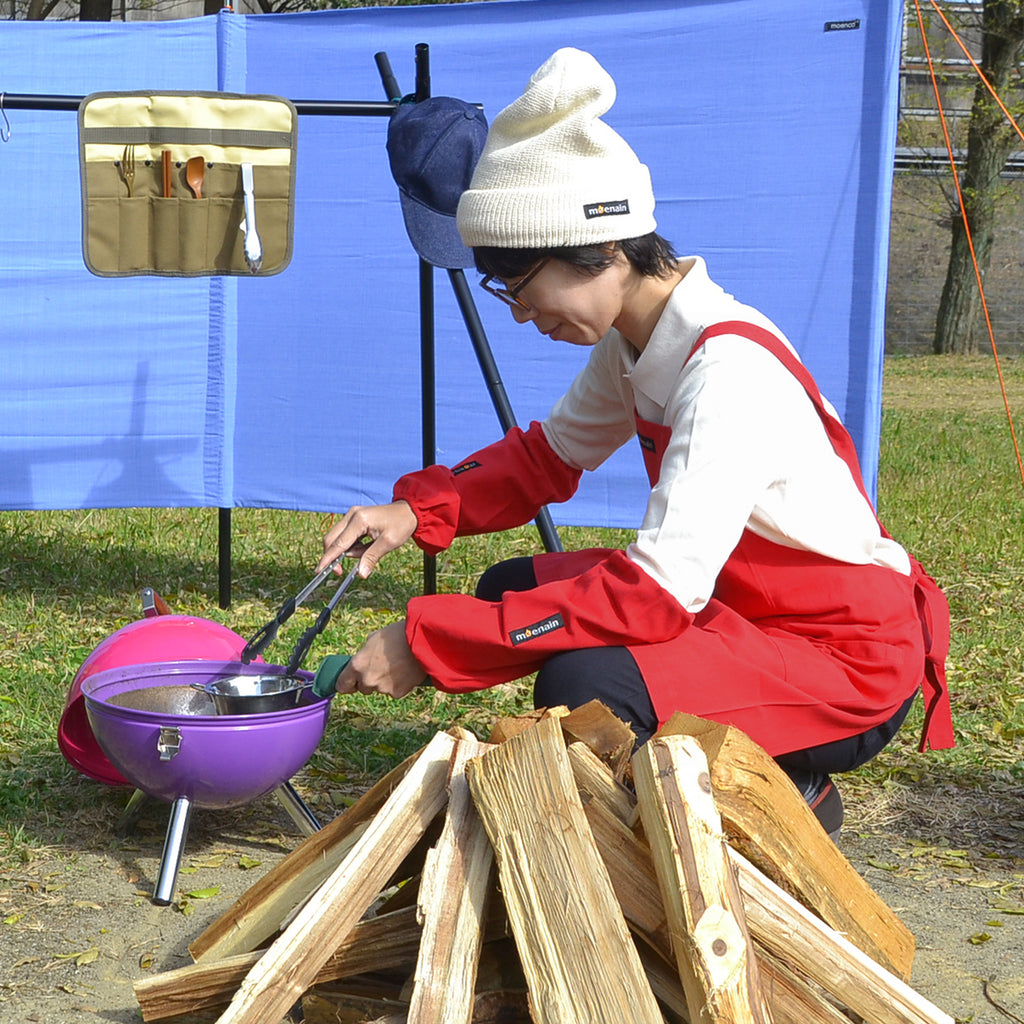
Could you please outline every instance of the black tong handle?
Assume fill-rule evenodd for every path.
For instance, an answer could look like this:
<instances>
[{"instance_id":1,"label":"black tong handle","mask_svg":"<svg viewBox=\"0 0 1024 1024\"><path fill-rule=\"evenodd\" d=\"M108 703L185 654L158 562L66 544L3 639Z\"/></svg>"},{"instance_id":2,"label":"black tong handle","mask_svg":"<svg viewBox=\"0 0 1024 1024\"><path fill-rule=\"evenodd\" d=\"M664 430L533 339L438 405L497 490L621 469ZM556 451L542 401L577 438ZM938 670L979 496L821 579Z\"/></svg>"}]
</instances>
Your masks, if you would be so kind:
<instances>
[{"instance_id":1,"label":"black tong handle","mask_svg":"<svg viewBox=\"0 0 1024 1024\"><path fill-rule=\"evenodd\" d=\"M358 570L358 562L342 582L318 615L314 624L305 630L294 648L286 669L286 676L292 676L298 671L315 638L322 633L326 627L337 604L352 582Z\"/></svg>"}]
</instances>

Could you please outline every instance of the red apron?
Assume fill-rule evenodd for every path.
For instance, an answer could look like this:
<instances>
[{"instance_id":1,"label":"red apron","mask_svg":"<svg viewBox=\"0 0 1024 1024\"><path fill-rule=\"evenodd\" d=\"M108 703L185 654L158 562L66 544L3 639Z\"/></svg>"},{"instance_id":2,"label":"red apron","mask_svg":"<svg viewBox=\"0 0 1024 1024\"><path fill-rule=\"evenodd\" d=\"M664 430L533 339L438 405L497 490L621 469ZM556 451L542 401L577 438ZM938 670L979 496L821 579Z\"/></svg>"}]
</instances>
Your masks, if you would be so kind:
<instances>
[{"instance_id":1,"label":"red apron","mask_svg":"<svg viewBox=\"0 0 1024 1024\"><path fill-rule=\"evenodd\" d=\"M927 715L920 749L952 747L953 731L944 667L949 641L949 612L943 593L913 558L911 577L877 565L853 565L775 544L746 530L718 576L713 596L691 626L670 641L628 647L643 676L660 723L679 710L739 727L774 756L857 735L887 721L917 688L923 688ZM709 327L695 343L691 356L708 338L724 334L741 335L771 351L801 383L818 412L837 454L845 461L863 494L863 485L853 443L845 429L827 411L809 372L773 334L748 323L730 322ZM602 559L605 553L597 549L535 556L534 565L539 584L576 575ZM651 485L656 484L672 429L637 418L638 434Z\"/></svg>"}]
</instances>

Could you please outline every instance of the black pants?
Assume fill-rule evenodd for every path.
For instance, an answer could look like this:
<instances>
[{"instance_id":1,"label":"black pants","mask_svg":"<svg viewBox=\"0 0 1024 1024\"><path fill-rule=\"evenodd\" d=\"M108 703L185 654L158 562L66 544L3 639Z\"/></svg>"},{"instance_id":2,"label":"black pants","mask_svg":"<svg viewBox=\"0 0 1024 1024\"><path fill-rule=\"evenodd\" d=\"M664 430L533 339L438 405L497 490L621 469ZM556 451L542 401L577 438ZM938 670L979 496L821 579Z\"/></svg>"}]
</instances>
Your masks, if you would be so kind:
<instances>
[{"instance_id":1,"label":"black pants","mask_svg":"<svg viewBox=\"0 0 1024 1024\"><path fill-rule=\"evenodd\" d=\"M597 647L562 652L549 658L538 672L534 692L534 707L566 706L571 709L595 699L599 700L621 719L631 725L640 746L658 729L657 717L641 672L626 647ZM781 755L775 759L788 773L839 773L855 769L873 758L888 744L903 722L917 694L905 702L891 719L861 734ZM498 563L484 572L477 585L476 596L485 600L498 601L504 592L529 590L537 586L531 557L521 557Z\"/></svg>"}]
</instances>

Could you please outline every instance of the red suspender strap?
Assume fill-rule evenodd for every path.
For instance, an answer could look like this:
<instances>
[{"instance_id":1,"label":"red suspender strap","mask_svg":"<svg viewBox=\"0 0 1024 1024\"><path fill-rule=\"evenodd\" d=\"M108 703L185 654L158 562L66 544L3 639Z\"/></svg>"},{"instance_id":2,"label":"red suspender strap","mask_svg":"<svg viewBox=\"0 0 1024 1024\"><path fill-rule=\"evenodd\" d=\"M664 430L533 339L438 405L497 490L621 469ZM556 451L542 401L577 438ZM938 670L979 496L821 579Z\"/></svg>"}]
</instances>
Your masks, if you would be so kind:
<instances>
[{"instance_id":1,"label":"red suspender strap","mask_svg":"<svg viewBox=\"0 0 1024 1024\"><path fill-rule=\"evenodd\" d=\"M926 656L922 689L925 705L925 719L920 749L944 749L954 746L951 706L945 674L945 662L948 654L950 638L948 602L941 590L916 559L910 556L911 573L915 586L915 598L924 638ZM742 321L728 321L709 326L699 337L687 358L691 357L708 339L723 335L737 335L760 345L776 356L801 384L815 408L837 455L846 463L859 490L869 504L856 450L848 431L825 407L820 391L807 369L778 337L764 328ZM883 526L879 525L884 536L889 537Z\"/></svg>"}]
</instances>

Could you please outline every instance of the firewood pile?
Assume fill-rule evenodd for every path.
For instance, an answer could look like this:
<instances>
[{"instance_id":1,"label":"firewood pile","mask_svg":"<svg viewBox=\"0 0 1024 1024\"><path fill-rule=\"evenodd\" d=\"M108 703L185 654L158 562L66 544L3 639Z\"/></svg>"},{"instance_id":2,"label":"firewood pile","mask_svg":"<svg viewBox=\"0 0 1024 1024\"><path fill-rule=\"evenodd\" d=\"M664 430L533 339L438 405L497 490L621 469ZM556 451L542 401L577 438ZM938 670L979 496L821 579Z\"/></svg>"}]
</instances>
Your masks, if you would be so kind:
<instances>
[{"instance_id":1,"label":"firewood pile","mask_svg":"<svg viewBox=\"0 0 1024 1024\"><path fill-rule=\"evenodd\" d=\"M954 1024L952 1019L908 986L914 938L831 842L787 777L766 753L738 730L679 714L634 755L632 731L596 702L570 713L560 709L500 721L486 744L459 728L438 734L418 753L383 778L355 804L284 858L190 945L194 964L136 983L136 995L145 1022L198 1013L226 1024L278 1024L298 1003L308 1024L439 1022L443 1024L622 1024L628 1022L786 1022L790 1024Z\"/></svg>"}]
</instances>

